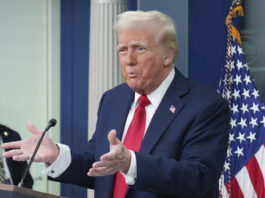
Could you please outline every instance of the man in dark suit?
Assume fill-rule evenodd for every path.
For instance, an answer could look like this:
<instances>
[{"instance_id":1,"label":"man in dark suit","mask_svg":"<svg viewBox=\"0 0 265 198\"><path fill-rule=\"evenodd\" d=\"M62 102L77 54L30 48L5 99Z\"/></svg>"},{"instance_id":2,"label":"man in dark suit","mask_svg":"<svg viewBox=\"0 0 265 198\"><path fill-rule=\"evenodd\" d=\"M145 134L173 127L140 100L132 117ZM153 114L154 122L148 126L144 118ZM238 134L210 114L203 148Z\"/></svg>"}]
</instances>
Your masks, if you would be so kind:
<instances>
[{"instance_id":1,"label":"man in dark suit","mask_svg":"<svg viewBox=\"0 0 265 198\"><path fill-rule=\"evenodd\" d=\"M27 162L20 162L12 160L12 158L6 158L8 159L3 159L2 163L4 170L3 174L4 179L3 183L9 184L18 185L27 166ZM0 144L8 142L16 141L21 140L20 134L10 128L0 124ZM30 174L31 173L28 173L25 178L23 185L23 187L30 188L32 188L33 184L33 180Z\"/></svg>"},{"instance_id":2,"label":"man in dark suit","mask_svg":"<svg viewBox=\"0 0 265 198\"><path fill-rule=\"evenodd\" d=\"M128 197L143 198L198 197L208 198L218 197L218 183L225 157L228 143L229 121L229 109L224 99L213 90L205 86L190 81L181 75L174 65L178 52L175 29L172 21L168 16L156 11L145 12L139 11L129 11L119 15L115 28L118 38L118 52L124 78L126 82L104 93L100 102L96 130L92 138L88 143L84 154L72 154L68 146L53 143L47 136L44 140L36 160L44 162L49 166L45 171L53 180L75 184L95 189L95 198L106 198L110 197L119 198ZM12 157L16 160L28 160L32 153L32 149L26 145L37 140L41 133L30 121L27 128L34 134L33 138L19 142L4 144L3 148L13 148L14 150L5 153L3 157Z\"/></svg>"}]
</instances>

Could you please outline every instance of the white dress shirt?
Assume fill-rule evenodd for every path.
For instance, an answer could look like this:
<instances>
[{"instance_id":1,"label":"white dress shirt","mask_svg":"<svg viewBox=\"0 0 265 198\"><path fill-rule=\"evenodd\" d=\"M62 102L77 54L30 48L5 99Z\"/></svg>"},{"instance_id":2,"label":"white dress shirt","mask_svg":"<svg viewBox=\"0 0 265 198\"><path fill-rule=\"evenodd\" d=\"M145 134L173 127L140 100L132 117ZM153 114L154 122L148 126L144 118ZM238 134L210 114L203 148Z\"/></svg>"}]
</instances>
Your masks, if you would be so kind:
<instances>
[{"instance_id":1,"label":"white dress shirt","mask_svg":"<svg viewBox=\"0 0 265 198\"><path fill-rule=\"evenodd\" d=\"M162 99L174 78L175 72L174 68L173 67L171 71L169 74L166 78L159 86L159 87L149 94L147 96L151 104L150 104L145 107L146 109L146 118L145 133L152 119L154 114L160 103ZM70 149L67 145L59 144L58 144L60 151L59 155L56 161L48 167L43 170L43 174L46 174L51 177L55 178L59 176L67 169L71 162L71 156ZM137 170L135 153L131 150L131 163L127 174L123 174L128 185L132 185L135 184L135 181L137 177ZM140 95L137 93L135 93L135 97L127 117L122 138L122 142L123 142L127 133L127 131L131 122L133 118L134 112L138 104L138 102Z\"/></svg>"}]
</instances>

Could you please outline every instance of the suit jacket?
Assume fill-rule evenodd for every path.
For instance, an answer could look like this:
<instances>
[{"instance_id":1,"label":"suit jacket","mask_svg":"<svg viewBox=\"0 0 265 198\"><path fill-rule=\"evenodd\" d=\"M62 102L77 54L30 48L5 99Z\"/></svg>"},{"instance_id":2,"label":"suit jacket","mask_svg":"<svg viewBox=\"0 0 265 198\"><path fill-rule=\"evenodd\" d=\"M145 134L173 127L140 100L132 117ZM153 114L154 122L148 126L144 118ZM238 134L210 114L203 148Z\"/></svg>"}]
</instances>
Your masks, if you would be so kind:
<instances>
[{"instance_id":1,"label":"suit jacket","mask_svg":"<svg viewBox=\"0 0 265 198\"><path fill-rule=\"evenodd\" d=\"M211 89L205 86L189 81L176 70L175 76L172 82L154 115L144 138L139 152L136 152L137 172L137 177L135 185L129 186L126 197L141 198L201 197L205 198L218 197L218 180L220 176L226 154L228 139L230 114L228 106L222 97ZM98 118L95 132L92 138L88 143L85 153L82 155L72 153L72 161L68 169L56 180L64 182L72 183L95 189L95 198L108 198L112 196L114 175L93 178L86 175L93 162L98 161L101 155L109 152L109 143L107 137L108 132L112 129L116 129L118 138L121 139L127 116L134 98L134 93L126 84L122 84L104 93L101 100L98 111ZM171 106L175 107L175 112L170 111Z\"/></svg>"},{"instance_id":2,"label":"suit jacket","mask_svg":"<svg viewBox=\"0 0 265 198\"><path fill-rule=\"evenodd\" d=\"M12 158L7 158L6 160L8 168L13 184L14 185L18 185L27 166L27 162L24 161L22 162L12 160ZM7 142L16 141L21 140L19 133L5 126L0 124L0 135L4 143ZM28 173L25 178L23 185L23 187L30 188L32 188L33 184L33 180L30 174L31 173Z\"/></svg>"}]
</instances>

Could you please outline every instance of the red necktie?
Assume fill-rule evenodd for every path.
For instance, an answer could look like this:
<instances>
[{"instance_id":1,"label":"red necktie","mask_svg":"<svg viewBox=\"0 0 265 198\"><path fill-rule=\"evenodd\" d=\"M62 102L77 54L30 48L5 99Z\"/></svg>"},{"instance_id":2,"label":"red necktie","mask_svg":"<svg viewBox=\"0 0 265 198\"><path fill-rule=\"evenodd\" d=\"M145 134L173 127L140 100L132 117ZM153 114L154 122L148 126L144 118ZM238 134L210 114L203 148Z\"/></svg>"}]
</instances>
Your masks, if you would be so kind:
<instances>
[{"instance_id":1,"label":"red necktie","mask_svg":"<svg viewBox=\"0 0 265 198\"><path fill-rule=\"evenodd\" d=\"M146 116L145 106L150 104L150 102L147 97L148 96L144 95L139 97L139 103L134 113L134 115L131 123L128 129L125 139L123 143L126 147L128 149L135 151L139 151L145 130ZM124 198L127 190L128 185L126 184L124 176L119 171L116 173L114 185L113 198Z\"/></svg>"}]
</instances>

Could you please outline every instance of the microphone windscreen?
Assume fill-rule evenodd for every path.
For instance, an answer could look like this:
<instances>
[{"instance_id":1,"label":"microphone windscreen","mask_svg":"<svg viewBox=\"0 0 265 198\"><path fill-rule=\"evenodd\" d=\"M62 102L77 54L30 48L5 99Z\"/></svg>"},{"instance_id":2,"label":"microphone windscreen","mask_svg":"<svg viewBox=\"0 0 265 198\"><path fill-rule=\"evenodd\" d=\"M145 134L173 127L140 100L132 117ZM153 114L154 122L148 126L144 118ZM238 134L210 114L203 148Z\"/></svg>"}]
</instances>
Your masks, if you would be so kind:
<instances>
[{"instance_id":1,"label":"microphone windscreen","mask_svg":"<svg viewBox=\"0 0 265 198\"><path fill-rule=\"evenodd\" d=\"M50 127L54 127L56 124L57 123L56 119L53 119L49 120L48 124Z\"/></svg>"}]
</instances>

